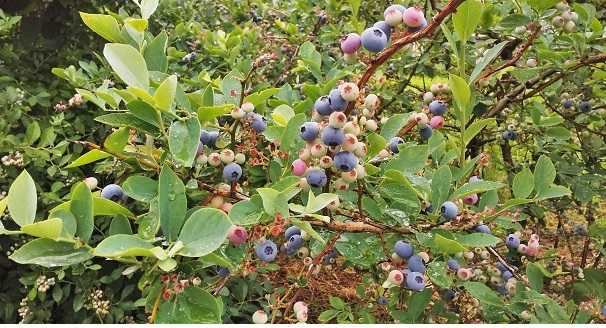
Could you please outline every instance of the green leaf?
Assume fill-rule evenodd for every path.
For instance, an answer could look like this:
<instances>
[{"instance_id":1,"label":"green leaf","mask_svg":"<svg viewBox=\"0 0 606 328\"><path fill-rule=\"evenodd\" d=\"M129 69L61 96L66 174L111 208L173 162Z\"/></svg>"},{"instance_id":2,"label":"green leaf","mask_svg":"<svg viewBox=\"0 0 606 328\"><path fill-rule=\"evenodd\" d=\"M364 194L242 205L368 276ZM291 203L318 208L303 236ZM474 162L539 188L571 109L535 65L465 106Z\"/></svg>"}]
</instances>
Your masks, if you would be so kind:
<instances>
[{"instance_id":1,"label":"green leaf","mask_svg":"<svg viewBox=\"0 0 606 328\"><path fill-rule=\"evenodd\" d=\"M336 194L328 193L322 193L316 197L311 190L309 190L308 201L305 209L305 213L315 213L319 211L327 206L331 203L338 200L340 198Z\"/></svg>"},{"instance_id":2,"label":"green leaf","mask_svg":"<svg viewBox=\"0 0 606 328\"><path fill-rule=\"evenodd\" d=\"M70 206L70 210L77 222L77 230L76 235L85 242L88 242L92 234L94 228L93 209L93 199L91 191L84 182L80 182L74 187L71 197Z\"/></svg>"},{"instance_id":3,"label":"green leaf","mask_svg":"<svg viewBox=\"0 0 606 328\"><path fill-rule=\"evenodd\" d=\"M243 91L241 81L234 76L233 72L225 76L221 84L221 89L225 98L225 103L233 105L232 107L240 103L240 97Z\"/></svg>"},{"instance_id":4,"label":"green leaf","mask_svg":"<svg viewBox=\"0 0 606 328\"><path fill-rule=\"evenodd\" d=\"M467 124L469 117L467 114L469 110L470 106L471 98L471 91L468 84L463 78L456 75L450 74L449 77L449 85L452 91L455 102L458 109L457 113L457 117L460 126L464 126Z\"/></svg>"},{"instance_id":5,"label":"green leaf","mask_svg":"<svg viewBox=\"0 0 606 328\"><path fill-rule=\"evenodd\" d=\"M181 293L177 295L174 301L163 302L159 308L156 323L163 324L206 323L222 323L221 316L223 310L223 306L220 300L214 297L206 291L197 287L188 287Z\"/></svg>"},{"instance_id":6,"label":"green leaf","mask_svg":"<svg viewBox=\"0 0 606 328\"><path fill-rule=\"evenodd\" d=\"M158 182L147 177L139 175L129 176L126 180L122 185L124 192L130 197L136 200L144 202L149 202L157 195L158 191Z\"/></svg>"},{"instance_id":7,"label":"green leaf","mask_svg":"<svg viewBox=\"0 0 606 328\"><path fill-rule=\"evenodd\" d=\"M368 146L368 152L367 156L368 158L372 158L378 154L382 149L386 148L387 144L387 142L385 138L380 135L376 133L372 132L367 136Z\"/></svg>"},{"instance_id":8,"label":"green leaf","mask_svg":"<svg viewBox=\"0 0 606 328\"><path fill-rule=\"evenodd\" d=\"M198 117L201 123L208 121L212 121L216 118L228 114L234 107L234 105L230 103L231 104L227 104L215 106L205 106L199 107L197 111Z\"/></svg>"},{"instance_id":9,"label":"green leaf","mask_svg":"<svg viewBox=\"0 0 606 328\"><path fill-rule=\"evenodd\" d=\"M382 125L381 130L381 135L385 140L389 140L398 134L398 133L406 124L411 113L407 113L405 114L397 114L393 115L388 119L386 123Z\"/></svg>"},{"instance_id":10,"label":"green leaf","mask_svg":"<svg viewBox=\"0 0 606 328\"><path fill-rule=\"evenodd\" d=\"M63 220L56 218L53 218L46 220L22 226L21 231L29 235L36 237L52 239L54 240L60 237L63 230Z\"/></svg>"},{"instance_id":11,"label":"green leaf","mask_svg":"<svg viewBox=\"0 0 606 328\"><path fill-rule=\"evenodd\" d=\"M49 218L57 218L62 220L62 228L64 235L69 238L73 238L76 233L77 229L77 223L76 219L73 214L69 210L69 205L65 208L53 209L49 214Z\"/></svg>"},{"instance_id":12,"label":"green leaf","mask_svg":"<svg viewBox=\"0 0 606 328\"><path fill-rule=\"evenodd\" d=\"M140 7L141 11L141 15L143 19L149 19L151 16L156 10L158 6L159 2L159 0L141 0L141 4Z\"/></svg>"},{"instance_id":13,"label":"green leaf","mask_svg":"<svg viewBox=\"0 0 606 328\"><path fill-rule=\"evenodd\" d=\"M496 124L496 119L492 118L488 119L483 119L475 121L468 127L466 128L463 136L464 146L466 147L473 138L484 128L489 125L493 125Z\"/></svg>"},{"instance_id":14,"label":"green leaf","mask_svg":"<svg viewBox=\"0 0 606 328\"><path fill-rule=\"evenodd\" d=\"M329 298L329 302L332 307L338 310L342 310L345 309L346 304L345 303L342 299L338 297L330 296Z\"/></svg>"},{"instance_id":15,"label":"green leaf","mask_svg":"<svg viewBox=\"0 0 606 328\"><path fill-rule=\"evenodd\" d=\"M556 172L555 167L550 159L545 155L541 155L537 162L535 166L534 177L534 183L535 189L538 195L544 192L554 181L556 176Z\"/></svg>"},{"instance_id":16,"label":"green leaf","mask_svg":"<svg viewBox=\"0 0 606 328\"><path fill-rule=\"evenodd\" d=\"M534 177L531 171L526 167L514 176L512 186L512 190L515 197L524 199L529 197L532 192L534 188Z\"/></svg>"},{"instance_id":17,"label":"green leaf","mask_svg":"<svg viewBox=\"0 0 606 328\"><path fill-rule=\"evenodd\" d=\"M35 184L32 178L26 170L23 170L10 186L7 198L7 206L12 219L20 226L30 224L34 222L37 206L37 197Z\"/></svg>"},{"instance_id":18,"label":"green leaf","mask_svg":"<svg viewBox=\"0 0 606 328\"><path fill-rule=\"evenodd\" d=\"M131 228L129 220L125 216L121 215L116 215L112 220L109 227L108 232L109 235L116 235L121 234L132 235L132 228Z\"/></svg>"},{"instance_id":19,"label":"green leaf","mask_svg":"<svg viewBox=\"0 0 606 328\"><path fill-rule=\"evenodd\" d=\"M166 51L168 43L168 36L164 30L163 30L153 39L145 49L143 54L147 67L149 71L153 71L166 72L168 68L168 60L166 55Z\"/></svg>"},{"instance_id":20,"label":"green leaf","mask_svg":"<svg viewBox=\"0 0 606 328\"><path fill-rule=\"evenodd\" d=\"M157 135L160 133L157 127L145 121L130 113L112 113L110 114L102 115L95 118L95 121L112 126L121 127L131 127L143 132L153 135Z\"/></svg>"},{"instance_id":21,"label":"green leaf","mask_svg":"<svg viewBox=\"0 0 606 328\"><path fill-rule=\"evenodd\" d=\"M121 234L117 234L108 237L101 241L93 251L94 256L110 258L140 256L153 257L155 253L150 249L154 248L153 244L134 235Z\"/></svg>"},{"instance_id":22,"label":"green leaf","mask_svg":"<svg viewBox=\"0 0 606 328\"><path fill-rule=\"evenodd\" d=\"M500 54L502 50L508 43L508 41L503 41L485 52L483 56L474 68L469 79L470 84L474 82L480 75L485 68Z\"/></svg>"},{"instance_id":23,"label":"green leaf","mask_svg":"<svg viewBox=\"0 0 606 328\"><path fill-rule=\"evenodd\" d=\"M465 42L467 41L479 23L482 17L482 3L477 0L466 0L458 7L456 11L453 15L453 21L454 29L460 41Z\"/></svg>"},{"instance_id":24,"label":"green leaf","mask_svg":"<svg viewBox=\"0 0 606 328\"><path fill-rule=\"evenodd\" d=\"M431 300L432 293L431 289L426 288L422 291L417 293L413 293L411 297L408 302L407 312L406 313L409 320L408 322L416 323L419 318Z\"/></svg>"},{"instance_id":25,"label":"green leaf","mask_svg":"<svg viewBox=\"0 0 606 328\"><path fill-rule=\"evenodd\" d=\"M322 322L323 323L328 322L336 317L340 312L341 311L331 309L329 310L323 311L318 317L318 321Z\"/></svg>"},{"instance_id":26,"label":"green leaf","mask_svg":"<svg viewBox=\"0 0 606 328\"><path fill-rule=\"evenodd\" d=\"M298 53L299 56L303 62L306 69L319 81L322 79L322 70L321 72L322 57L320 53L316 49L314 44L309 41L307 41L300 45Z\"/></svg>"},{"instance_id":27,"label":"green leaf","mask_svg":"<svg viewBox=\"0 0 606 328\"><path fill-rule=\"evenodd\" d=\"M127 85L141 88L145 90L149 90L149 73L143 56L133 47L129 45L116 43L105 44L105 47L103 53L109 64L116 73Z\"/></svg>"},{"instance_id":28,"label":"green leaf","mask_svg":"<svg viewBox=\"0 0 606 328\"><path fill-rule=\"evenodd\" d=\"M273 216L277 213L281 213L284 217L288 217L288 199L282 196L282 193L274 189L270 188L258 188L257 191L261 197L263 205L264 210L268 215Z\"/></svg>"},{"instance_id":29,"label":"green leaf","mask_svg":"<svg viewBox=\"0 0 606 328\"><path fill-rule=\"evenodd\" d=\"M450 192L452 177L451 172L449 167L445 165L440 167L433 175L431 182L431 204L435 204L434 207L434 211L438 211L444 201L446 201Z\"/></svg>"},{"instance_id":30,"label":"green leaf","mask_svg":"<svg viewBox=\"0 0 606 328\"><path fill-rule=\"evenodd\" d=\"M73 243L56 241L50 239L38 238L27 243L13 253L9 258L14 261L20 264L34 264L46 267L68 266L86 261L93 257L88 248L84 247L76 248Z\"/></svg>"},{"instance_id":31,"label":"green leaf","mask_svg":"<svg viewBox=\"0 0 606 328\"><path fill-rule=\"evenodd\" d=\"M557 185L552 184L541 192L536 195L539 200L543 200L551 198L556 198L565 196L569 196L572 192L567 188L563 186Z\"/></svg>"},{"instance_id":32,"label":"green leaf","mask_svg":"<svg viewBox=\"0 0 606 328\"><path fill-rule=\"evenodd\" d=\"M109 15L95 14L91 14L80 12L80 16L84 23L88 27L93 31L105 39L111 42L121 42L122 40L120 29L118 22L114 17Z\"/></svg>"},{"instance_id":33,"label":"green leaf","mask_svg":"<svg viewBox=\"0 0 606 328\"><path fill-rule=\"evenodd\" d=\"M448 274L446 270L446 263L439 261L433 261L428 265L427 270L428 271L427 275L434 284L441 288L450 288L453 283L452 278Z\"/></svg>"},{"instance_id":34,"label":"green leaf","mask_svg":"<svg viewBox=\"0 0 606 328\"><path fill-rule=\"evenodd\" d=\"M546 9L553 7L559 2L561 1L557 0L528 0L528 4L534 9L536 10L540 13Z\"/></svg>"},{"instance_id":35,"label":"green leaf","mask_svg":"<svg viewBox=\"0 0 606 328\"><path fill-rule=\"evenodd\" d=\"M439 234L435 234L434 240L433 241L438 251L448 254L454 254L465 251L466 249L462 244L457 241L450 239L446 238Z\"/></svg>"},{"instance_id":36,"label":"green leaf","mask_svg":"<svg viewBox=\"0 0 606 328\"><path fill-rule=\"evenodd\" d=\"M326 243L325 241L319 233L313 229L313 228L309 222L299 220L294 218L289 219L291 223L307 233L308 235L317 240L323 245Z\"/></svg>"},{"instance_id":37,"label":"green leaf","mask_svg":"<svg viewBox=\"0 0 606 328\"><path fill-rule=\"evenodd\" d=\"M230 229L233 225L232 223L224 212L213 208L203 208L196 211L187 219L179 236L179 240L183 242L184 246L179 252L180 255L190 257L200 257L211 253L220 247L225 240Z\"/></svg>"},{"instance_id":38,"label":"green leaf","mask_svg":"<svg viewBox=\"0 0 606 328\"><path fill-rule=\"evenodd\" d=\"M399 147L400 151L396 157L387 163L384 170L394 169L399 171L403 173L415 173L426 166L426 162L428 158L429 154L429 149L428 145L405 145Z\"/></svg>"},{"instance_id":39,"label":"green leaf","mask_svg":"<svg viewBox=\"0 0 606 328\"><path fill-rule=\"evenodd\" d=\"M256 195L249 200L240 201L235 204L234 205L229 212L229 217L233 224L237 225L246 226L253 225L259 222L262 215L263 208L262 203L260 196Z\"/></svg>"},{"instance_id":40,"label":"green leaf","mask_svg":"<svg viewBox=\"0 0 606 328\"><path fill-rule=\"evenodd\" d=\"M273 110L271 116L273 120L278 126L285 127L290 119L294 117L295 113L293 109L289 106L285 104L281 104Z\"/></svg>"},{"instance_id":41,"label":"green leaf","mask_svg":"<svg viewBox=\"0 0 606 328\"><path fill-rule=\"evenodd\" d=\"M133 100L127 104L127 107L132 114L133 115L140 120L146 123L155 127L159 127L161 118L159 113L149 104L141 100Z\"/></svg>"},{"instance_id":42,"label":"green leaf","mask_svg":"<svg viewBox=\"0 0 606 328\"><path fill-rule=\"evenodd\" d=\"M169 129L169 149L175 161L185 167L192 167L200 141L200 131L201 129L199 120L195 117L192 116L184 121L178 120L172 123Z\"/></svg>"},{"instance_id":43,"label":"green leaf","mask_svg":"<svg viewBox=\"0 0 606 328\"><path fill-rule=\"evenodd\" d=\"M473 247L477 247L496 246L501 240L501 239L493 235L485 233L473 233L467 234L462 236L456 239L461 243L466 246Z\"/></svg>"},{"instance_id":44,"label":"green leaf","mask_svg":"<svg viewBox=\"0 0 606 328\"><path fill-rule=\"evenodd\" d=\"M128 128L122 127L113 132L108 136L104 142L104 147L111 152L116 153L121 153L128 142L130 134Z\"/></svg>"},{"instance_id":45,"label":"green leaf","mask_svg":"<svg viewBox=\"0 0 606 328\"><path fill-rule=\"evenodd\" d=\"M455 191L451 196L450 199L454 200L468 195L480 193L505 187L506 185L500 182L496 182L483 180L478 180L480 181L470 182L466 183Z\"/></svg>"},{"instance_id":46,"label":"green leaf","mask_svg":"<svg viewBox=\"0 0 606 328\"><path fill-rule=\"evenodd\" d=\"M475 298L479 300L483 305L487 305L499 307L503 307L504 305L503 301L493 290L488 287L483 283L479 282L466 282L462 284L466 290Z\"/></svg>"},{"instance_id":47,"label":"green leaf","mask_svg":"<svg viewBox=\"0 0 606 328\"><path fill-rule=\"evenodd\" d=\"M288 121L281 138L280 143L280 149L283 151L290 151L296 148L297 144L300 139L298 135L300 127L306 120L305 114L301 113L296 115Z\"/></svg>"},{"instance_id":48,"label":"green leaf","mask_svg":"<svg viewBox=\"0 0 606 328\"><path fill-rule=\"evenodd\" d=\"M529 262L526 269L526 272L530 286L534 289L540 292L543 288L544 280L544 275L539 265L535 263L531 262Z\"/></svg>"},{"instance_id":49,"label":"green leaf","mask_svg":"<svg viewBox=\"0 0 606 328\"><path fill-rule=\"evenodd\" d=\"M546 129L545 134L550 137L562 140L566 140L570 139L571 135L571 131L566 128L562 126L559 126L555 127L551 127Z\"/></svg>"},{"instance_id":50,"label":"green leaf","mask_svg":"<svg viewBox=\"0 0 606 328\"><path fill-rule=\"evenodd\" d=\"M122 215L133 218L135 216L131 211L119 204L111 200L99 197L93 197L93 216L109 216Z\"/></svg>"},{"instance_id":51,"label":"green leaf","mask_svg":"<svg viewBox=\"0 0 606 328\"><path fill-rule=\"evenodd\" d=\"M184 184L169 166L164 165L161 170L159 180L159 211L160 223L162 230L170 242L176 240L185 220L185 216L187 209L187 201Z\"/></svg>"},{"instance_id":52,"label":"green leaf","mask_svg":"<svg viewBox=\"0 0 606 328\"><path fill-rule=\"evenodd\" d=\"M94 149L89 151L65 167L66 168L73 168L91 163L97 161L107 158L112 156L112 155L108 153L98 149Z\"/></svg>"},{"instance_id":53,"label":"green leaf","mask_svg":"<svg viewBox=\"0 0 606 328\"><path fill-rule=\"evenodd\" d=\"M164 80L158 87L155 92L153 97L156 107L160 110L166 112L172 111L177 87L177 75L171 75Z\"/></svg>"}]
</instances>

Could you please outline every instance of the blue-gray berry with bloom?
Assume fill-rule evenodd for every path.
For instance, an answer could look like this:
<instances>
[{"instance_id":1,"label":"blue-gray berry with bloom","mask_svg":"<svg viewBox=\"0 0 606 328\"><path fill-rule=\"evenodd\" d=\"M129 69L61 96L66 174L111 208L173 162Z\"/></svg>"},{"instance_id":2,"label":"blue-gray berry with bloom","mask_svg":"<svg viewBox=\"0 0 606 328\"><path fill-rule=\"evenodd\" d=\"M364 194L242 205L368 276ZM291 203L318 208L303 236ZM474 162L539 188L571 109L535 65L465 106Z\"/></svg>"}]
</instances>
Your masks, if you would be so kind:
<instances>
[{"instance_id":1,"label":"blue-gray berry with bloom","mask_svg":"<svg viewBox=\"0 0 606 328\"><path fill-rule=\"evenodd\" d=\"M291 236L296 235L301 235L301 229L296 226L289 226L291 227L287 228L284 234L286 240L288 240Z\"/></svg>"},{"instance_id":2,"label":"blue-gray berry with bloom","mask_svg":"<svg viewBox=\"0 0 606 328\"><path fill-rule=\"evenodd\" d=\"M520 245L520 241L519 237L515 234L509 234L506 238L505 242L506 242L507 247L514 249L517 249L519 246Z\"/></svg>"},{"instance_id":3,"label":"blue-gray berry with bloom","mask_svg":"<svg viewBox=\"0 0 606 328\"><path fill-rule=\"evenodd\" d=\"M383 31L382 29L375 27L368 28L362 33L361 38L362 46L367 50L371 52L379 52L383 50L386 46L388 41L387 35Z\"/></svg>"},{"instance_id":4,"label":"blue-gray berry with bloom","mask_svg":"<svg viewBox=\"0 0 606 328\"><path fill-rule=\"evenodd\" d=\"M326 174L324 170L318 169L311 169L307 174L306 179L308 184L313 187L318 188L323 187L327 182L327 178Z\"/></svg>"},{"instance_id":5,"label":"blue-gray berry with bloom","mask_svg":"<svg viewBox=\"0 0 606 328\"><path fill-rule=\"evenodd\" d=\"M225 166L223 170L223 177L226 182L232 183L237 181L241 178L242 174L242 169L240 165L236 163L230 163Z\"/></svg>"},{"instance_id":6,"label":"blue-gray berry with bloom","mask_svg":"<svg viewBox=\"0 0 606 328\"><path fill-rule=\"evenodd\" d=\"M356 156L352 153L347 151L342 151L337 153L334 157L333 162L335 167L341 171L348 172L352 171L356 166L358 164L358 160Z\"/></svg>"},{"instance_id":7,"label":"blue-gray berry with bloom","mask_svg":"<svg viewBox=\"0 0 606 328\"><path fill-rule=\"evenodd\" d=\"M257 257L261 260L265 262L269 262L274 261L278 253L278 250L276 245L273 241L269 240L264 240L257 244L255 248L255 253Z\"/></svg>"},{"instance_id":8,"label":"blue-gray berry with bloom","mask_svg":"<svg viewBox=\"0 0 606 328\"><path fill-rule=\"evenodd\" d=\"M318 137L320 129L318 123L314 122L305 122L305 123L301 125L299 134L302 139L309 142L314 140Z\"/></svg>"},{"instance_id":9,"label":"blue-gray berry with bloom","mask_svg":"<svg viewBox=\"0 0 606 328\"><path fill-rule=\"evenodd\" d=\"M109 184L102 189L101 194L101 198L110 199L108 200L117 201L123 200L123 199L125 195L122 189L119 185L115 184Z\"/></svg>"},{"instance_id":10,"label":"blue-gray berry with bloom","mask_svg":"<svg viewBox=\"0 0 606 328\"><path fill-rule=\"evenodd\" d=\"M395 243L394 248L394 252L400 257L404 259L409 259L414 253L414 247L410 244L402 240L400 240Z\"/></svg>"},{"instance_id":11,"label":"blue-gray berry with bloom","mask_svg":"<svg viewBox=\"0 0 606 328\"><path fill-rule=\"evenodd\" d=\"M321 139L323 144L333 147L340 145L344 142L345 136L345 135L342 129L331 127L325 127L322 131Z\"/></svg>"},{"instance_id":12,"label":"blue-gray berry with bloom","mask_svg":"<svg viewBox=\"0 0 606 328\"><path fill-rule=\"evenodd\" d=\"M334 88L329 92L330 108L334 111L344 111L349 103L341 96L341 93L338 88Z\"/></svg>"},{"instance_id":13,"label":"blue-gray berry with bloom","mask_svg":"<svg viewBox=\"0 0 606 328\"><path fill-rule=\"evenodd\" d=\"M329 97L327 96L322 96L318 98L314 104L314 109L321 115L326 116L330 115L330 114L335 111L331 108L331 102Z\"/></svg>"},{"instance_id":14,"label":"blue-gray berry with bloom","mask_svg":"<svg viewBox=\"0 0 606 328\"><path fill-rule=\"evenodd\" d=\"M442 217L448 220L452 220L456 218L459 212L457 205L451 201L447 201L442 204L440 210Z\"/></svg>"},{"instance_id":15,"label":"blue-gray berry with bloom","mask_svg":"<svg viewBox=\"0 0 606 328\"><path fill-rule=\"evenodd\" d=\"M410 272L410 273L406 275L406 287L414 291L421 291L424 289L425 285L425 279L422 273L418 272Z\"/></svg>"},{"instance_id":16,"label":"blue-gray berry with bloom","mask_svg":"<svg viewBox=\"0 0 606 328\"><path fill-rule=\"evenodd\" d=\"M424 263L421 257L417 255L413 255L408 259L407 264L408 264L408 268L411 272L415 272L424 273L426 270Z\"/></svg>"},{"instance_id":17,"label":"blue-gray berry with bloom","mask_svg":"<svg viewBox=\"0 0 606 328\"><path fill-rule=\"evenodd\" d=\"M398 145L403 144L404 144L404 140L400 137L395 136L397 137L391 137L389 144L389 148L392 153L399 153Z\"/></svg>"}]
</instances>

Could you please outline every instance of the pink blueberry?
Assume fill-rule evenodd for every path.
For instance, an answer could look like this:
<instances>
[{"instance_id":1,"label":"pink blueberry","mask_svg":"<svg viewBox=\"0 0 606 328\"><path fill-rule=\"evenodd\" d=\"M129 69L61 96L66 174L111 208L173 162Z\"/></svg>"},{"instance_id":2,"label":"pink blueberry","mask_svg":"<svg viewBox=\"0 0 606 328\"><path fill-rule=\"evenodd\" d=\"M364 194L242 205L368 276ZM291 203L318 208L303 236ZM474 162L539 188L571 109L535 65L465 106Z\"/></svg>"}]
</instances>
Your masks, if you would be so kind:
<instances>
[{"instance_id":1,"label":"pink blueberry","mask_svg":"<svg viewBox=\"0 0 606 328\"><path fill-rule=\"evenodd\" d=\"M478 202L478 198L477 194L473 194L465 196L463 200L465 204L469 205L473 205Z\"/></svg>"},{"instance_id":2,"label":"pink blueberry","mask_svg":"<svg viewBox=\"0 0 606 328\"><path fill-rule=\"evenodd\" d=\"M307 166L305 162L304 161L300 159L296 159L292 164L292 171L294 175L299 176L303 176L306 170L307 170Z\"/></svg>"},{"instance_id":3,"label":"pink blueberry","mask_svg":"<svg viewBox=\"0 0 606 328\"><path fill-rule=\"evenodd\" d=\"M444 123L444 118L441 116L433 116L430 121L430 125L432 128L433 129L439 129L443 127Z\"/></svg>"},{"instance_id":4,"label":"pink blueberry","mask_svg":"<svg viewBox=\"0 0 606 328\"><path fill-rule=\"evenodd\" d=\"M358 34L354 33L351 33L341 39L341 50L346 54L350 54L354 53L360 48L361 44L361 38Z\"/></svg>"},{"instance_id":5,"label":"pink blueberry","mask_svg":"<svg viewBox=\"0 0 606 328\"><path fill-rule=\"evenodd\" d=\"M234 226L229 230L228 234L228 238L230 242L236 246L241 245L239 244L245 243L248 237L248 233L247 233L246 229L240 226Z\"/></svg>"},{"instance_id":6,"label":"pink blueberry","mask_svg":"<svg viewBox=\"0 0 606 328\"><path fill-rule=\"evenodd\" d=\"M407 26L412 27L418 27L422 25L424 20L424 15L422 10L418 8L414 7L409 7L404 11L403 16L403 21Z\"/></svg>"}]
</instances>

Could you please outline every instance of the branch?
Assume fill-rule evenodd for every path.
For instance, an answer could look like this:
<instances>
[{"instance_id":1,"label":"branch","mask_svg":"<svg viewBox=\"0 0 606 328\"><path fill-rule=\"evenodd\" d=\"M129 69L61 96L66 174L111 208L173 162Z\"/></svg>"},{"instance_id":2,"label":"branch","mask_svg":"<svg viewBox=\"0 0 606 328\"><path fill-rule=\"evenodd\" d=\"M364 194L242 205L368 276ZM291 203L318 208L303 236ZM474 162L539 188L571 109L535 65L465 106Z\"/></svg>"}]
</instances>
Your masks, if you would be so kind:
<instances>
[{"instance_id":1,"label":"branch","mask_svg":"<svg viewBox=\"0 0 606 328\"><path fill-rule=\"evenodd\" d=\"M438 14L434 16L430 23L423 29L414 33L407 33L397 40L394 41L391 46L380 53L373 59L367 69L358 82L359 89L363 88L377 69L400 49L409 44L420 40L423 38L431 36L438 26L464 2L464 0L451 0ZM350 114L355 104L354 102L351 102L345 112L346 116Z\"/></svg>"},{"instance_id":2,"label":"branch","mask_svg":"<svg viewBox=\"0 0 606 328\"><path fill-rule=\"evenodd\" d=\"M492 75L510 66L514 66L517 62L522 56L525 51L531 46L533 42L537 39L541 32L541 28L540 24L532 23L530 28L531 30L530 34L525 42L517 47L514 51L511 59L507 61L496 67L487 67L484 71L476 80L477 81L487 78Z\"/></svg>"},{"instance_id":3,"label":"branch","mask_svg":"<svg viewBox=\"0 0 606 328\"><path fill-rule=\"evenodd\" d=\"M600 54L583 58L577 63L567 68L566 71L559 71L555 69L550 69L518 86L508 93L496 103L494 107L486 115L486 117L493 117L506 107L509 104L527 99L535 95L550 85L582 67L601 62L606 62L606 53L602 53ZM533 89L528 94L523 93L528 89Z\"/></svg>"}]
</instances>

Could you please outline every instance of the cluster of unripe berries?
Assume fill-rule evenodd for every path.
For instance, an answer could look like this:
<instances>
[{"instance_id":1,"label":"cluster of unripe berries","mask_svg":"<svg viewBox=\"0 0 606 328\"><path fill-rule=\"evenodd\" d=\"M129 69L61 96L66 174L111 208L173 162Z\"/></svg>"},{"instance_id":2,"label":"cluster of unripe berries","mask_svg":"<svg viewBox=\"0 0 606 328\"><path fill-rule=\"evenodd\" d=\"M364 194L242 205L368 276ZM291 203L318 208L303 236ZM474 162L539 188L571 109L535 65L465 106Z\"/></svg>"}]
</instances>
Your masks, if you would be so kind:
<instances>
[{"instance_id":1,"label":"cluster of unripe berries","mask_svg":"<svg viewBox=\"0 0 606 328\"><path fill-rule=\"evenodd\" d=\"M508 235L505 240L507 247L513 250L516 250L520 253L529 256L533 257L538 255L540 249L539 236L536 234L532 234L529 239L528 245L521 243L520 237L520 233L516 232Z\"/></svg>"},{"instance_id":2,"label":"cluster of unripe berries","mask_svg":"<svg viewBox=\"0 0 606 328\"><path fill-rule=\"evenodd\" d=\"M198 151L197 162L202 165L207 164L213 167L218 167L223 164L223 178L226 182L231 183L237 182L241 178L243 173L241 165L245 163L246 159L245 155L241 153L236 153L230 149L226 148L223 149L219 152L211 152L208 156L204 154L204 145L211 149L215 149L219 133L218 131L213 131L201 130L200 143L198 147Z\"/></svg>"},{"instance_id":3,"label":"cluster of unripe berries","mask_svg":"<svg viewBox=\"0 0 606 328\"><path fill-rule=\"evenodd\" d=\"M46 276L42 275L37 278L36 283L36 288L37 288L39 292L43 292L44 293L54 285L55 285L55 278L47 278Z\"/></svg>"},{"instance_id":4,"label":"cluster of unripe berries","mask_svg":"<svg viewBox=\"0 0 606 328\"><path fill-rule=\"evenodd\" d=\"M11 166L22 167L24 164L22 152L16 151L14 153L12 152L7 155L3 156L1 159L2 164L5 166Z\"/></svg>"},{"instance_id":5,"label":"cluster of unripe berries","mask_svg":"<svg viewBox=\"0 0 606 328\"><path fill-rule=\"evenodd\" d=\"M308 307L306 303L302 301L298 301L294 303L292 308L298 322L301 323L305 323L308 318ZM268 322L269 318L267 314L264 310L260 309L253 313L252 318L253 323L258 324L265 324Z\"/></svg>"},{"instance_id":6,"label":"cluster of unripe berries","mask_svg":"<svg viewBox=\"0 0 606 328\"><path fill-rule=\"evenodd\" d=\"M234 108L231 112L231 117L236 120L240 120L244 123L248 124L255 132L260 133L264 131L267 127L267 123L265 117L259 114L254 112L255 107L252 103L247 102L238 107Z\"/></svg>"},{"instance_id":7,"label":"cluster of unripe berries","mask_svg":"<svg viewBox=\"0 0 606 328\"><path fill-rule=\"evenodd\" d=\"M69 99L67 104L63 103L62 101L56 104L55 103L54 109L59 112L64 111L71 108L81 106L84 102L82 95L78 94L76 94Z\"/></svg>"},{"instance_id":8,"label":"cluster of unripe berries","mask_svg":"<svg viewBox=\"0 0 606 328\"><path fill-rule=\"evenodd\" d=\"M90 292L89 298L89 302L84 306L90 310L94 310L97 315L102 316L109 314L111 304L109 300L105 298L103 290L97 288Z\"/></svg>"},{"instance_id":9,"label":"cluster of unripe berries","mask_svg":"<svg viewBox=\"0 0 606 328\"><path fill-rule=\"evenodd\" d=\"M381 51L386 48L392 33L402 24L406 25L409 32L415 32L427 26L427 22L422 11L419 7L411 7L407 8L403 5L395 4L388 7L384 12L384 20L376 22L373 26L369 27L363 31L361 35L355 33L351 33L341 39L341 49L344 54L344 58L346 62L354 62L356 58L356 52L362 47L371 52L376 53Z\"/></svg>"},{"instance_id":10,"label":"cluster of unripe berries","mask_svg":"<svg viewBox=\"0 0 606 328\"><path fill-rule=\"evenodd\" d=\"M299 151L299 158L292 163L291 168L294 175L302 177L301 187L306 188L310 186L316 188L324 187L328 182L327 170L331 170L340 175L334 183L337 190L347 190L350 183L365 177L365 170L359 161L367 155L367 147L365 143L358 140L361 130L360 125L361 121L349 120L344 112L352 101L358 98L359 90L356 84L347 81L331 91L329 95L318 98L314 105L313 121L307 122L301 125L299 135L306 143L305 147ZM374 111L378 105L378 97L369 94L365 110L370 115L370 111ZM376 122L362 117L365 127L371 130L377 130Z\"/></svg>"},{"instance_id":11,"label":"cluster of unripe berries","mask_svg":"<svg viewBox=\"0 0 606 328\"><path fill-rule=\"evenodd\" d=\"M424 275L426 271L425 263L429 261L428 253L422 252L415 255L414 246L402 240L398 240L394 246L394 252L392 255L392 260L394 264L399 265L406 263L406 268L400 270L396 269L389 272L386 282L385 287L395 286L399 286L410 289L414 291L420 291L424 289L426 283L426 279Z\"/></svg>"},{"instance_id":12,"label":"cluster of unripe berries","mask_svg":"<svg viewBox=\"0 0 606 328\"><path fill-rule=\"evenodd\" d=\"M576 24L578 21L578 15L576 12L572 11L568 4L564 2L561 2L556 5L556 7L560 12L560 14L553 17L552 22L553 26L561 29L566 32L576 32Z\"/></svg>"}]
</instances>

